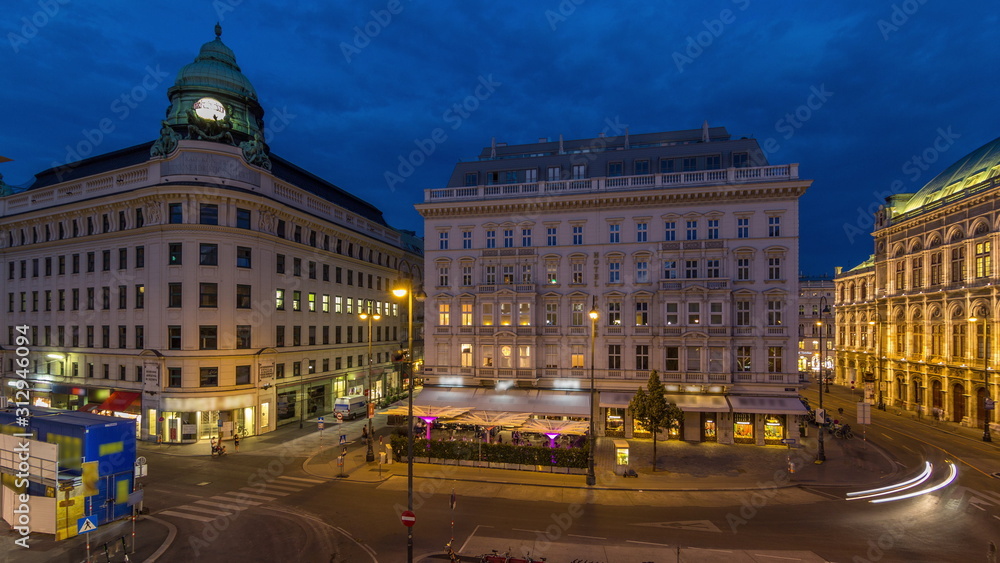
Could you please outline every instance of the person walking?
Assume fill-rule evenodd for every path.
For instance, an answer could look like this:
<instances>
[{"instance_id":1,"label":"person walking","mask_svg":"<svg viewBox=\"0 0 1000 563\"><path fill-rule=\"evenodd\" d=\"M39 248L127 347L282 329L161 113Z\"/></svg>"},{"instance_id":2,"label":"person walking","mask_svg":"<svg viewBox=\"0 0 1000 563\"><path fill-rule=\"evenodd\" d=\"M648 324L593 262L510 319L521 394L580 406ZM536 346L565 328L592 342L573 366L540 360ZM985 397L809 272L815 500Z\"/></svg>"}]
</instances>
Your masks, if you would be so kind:
<instances>
[{"instance_id":1,"label":"person walking","mask_svg":"<svg viewBox=\"0 0 1000 563\"><path fill-rule=\"evenodd\" d=\"M235 434L234 435L234 450L237 454L239 451L240 439L240 435L237 433Z\"/></svg>"}]
</instances>

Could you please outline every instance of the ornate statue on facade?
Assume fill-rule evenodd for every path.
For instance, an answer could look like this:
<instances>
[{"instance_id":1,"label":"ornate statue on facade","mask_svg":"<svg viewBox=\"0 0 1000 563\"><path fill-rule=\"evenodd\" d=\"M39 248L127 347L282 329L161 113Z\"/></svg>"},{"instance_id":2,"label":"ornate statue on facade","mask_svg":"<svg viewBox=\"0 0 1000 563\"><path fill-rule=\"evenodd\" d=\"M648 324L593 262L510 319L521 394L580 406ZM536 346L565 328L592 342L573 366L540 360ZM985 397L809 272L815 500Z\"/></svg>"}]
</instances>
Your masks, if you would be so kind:
<instances>
[{"instance_id":1,"label":"ornate statue on facade","mask_svg":"<svg viewBox=\"0 0 1000 563\"><path fill-rule=\"evenodd\" d=\"M160 205L157 203L147 203L144 207L144 211L147 224L156 225L161 223L160 210Z\"/></svg>"},{"instance_id":2,"label":"ornate statue on facade","mask_svg":"<svg viewBox=\"0 0 1000 563\"><path fill-rule=\"evenodd\" d=\"M259 214L259 229L263 232L271 234L275 234L276 220L275 215L269 211L261 211Z\"/></svg>"},{"instance_id":3,"label":"ornate statue on facade","mask_svg":"<svg viewBox=\"0 0 1000 563\"><path fill-rule=\"evenodd\" d=\"M4 182L2 174L0 174L0 197L8 196L13 194L13 188L9 185Z\"/></svg>"},{"instance_id":4,"label":"ornate statue on facade","mask_svg":"<svg viewBox=\"0 0 1000 563\"><path fill-rule=\"evenodd\" d=\"M232 125L228 112L220 119L215 120L205 119L198 115L193 108L189 108L187 112L188 130L188 138L194 140L204 140L221 142L225 142L231 145L236 144L231 133Z\"/></svg>"},{"instance_id":5,"label":"ornate statue on facade","mask_svg":"<svg viewBox=\"0 0 1000 563\"><path fill-rule=\"evenodd\" d=\"M269 171L271 170L271 163L260 134L255 132L253 139L243 142L239 145L242 150L243 157L249 164L254 165Z\"/></svg>"},{"instance_id":6,"label":"ornate statue on facade","mask_svg":"<svg viewBox=\"0 0 1000 563\"><path fill-rule=\"evenodd\" d=\"M173 152L177 147L180 136L168 125L167 121L161 121L162 125L159 139L155 142L151 148L150 153L151 157L166 156Z\"/></svg>"}]
</instances>

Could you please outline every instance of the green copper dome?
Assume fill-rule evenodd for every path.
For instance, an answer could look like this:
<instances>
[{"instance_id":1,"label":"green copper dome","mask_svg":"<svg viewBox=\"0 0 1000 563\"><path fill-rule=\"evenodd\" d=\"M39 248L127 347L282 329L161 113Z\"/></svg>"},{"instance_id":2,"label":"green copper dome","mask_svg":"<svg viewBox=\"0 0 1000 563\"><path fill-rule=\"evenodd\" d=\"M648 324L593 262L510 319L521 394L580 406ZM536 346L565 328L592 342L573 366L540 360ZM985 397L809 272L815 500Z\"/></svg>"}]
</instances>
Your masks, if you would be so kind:
<instances>
[{"instance_id":1,"label":"green copper dome","mask_svg":"<svg viewBox=\"0 0 1000 563\"><path fill-rule=\"evenodd\" d=\"M177 76L173 89L195 89L216 90L222 93L227 93L242 97L247 97L256 101L257 97L256 91L248 79L243 75L232 50L221 41L221 26L216 25L216 38L202 46L199 54L194 61L181 69Z\"/></svg>"},{"instance_id":2,"label":"green copper dome","mask_svg":"<svg viewBox=\"0 0 1000 563\"><path fill-rule=\"evenodd\" d=\"M1000 175L1000 137L986 144L958 160L930 181L897 210L896 215L914 211L959 194L967 188L978 184L993 177Z\"/></svg>"}]
</instances>

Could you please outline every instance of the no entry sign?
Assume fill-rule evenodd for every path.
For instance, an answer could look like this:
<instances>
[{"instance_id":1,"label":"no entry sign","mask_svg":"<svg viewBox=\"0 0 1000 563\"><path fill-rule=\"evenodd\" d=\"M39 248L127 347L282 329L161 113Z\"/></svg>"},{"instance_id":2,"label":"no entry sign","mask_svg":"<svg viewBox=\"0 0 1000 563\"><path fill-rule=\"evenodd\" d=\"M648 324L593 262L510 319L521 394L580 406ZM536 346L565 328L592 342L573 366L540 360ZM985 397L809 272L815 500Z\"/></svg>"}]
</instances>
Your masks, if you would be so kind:
<instances>
[{"instance_id":1,"label":"no entry sign","mask_svg":"<svg viewBox=\"0 0 1000 563\"><path fill-rule=\"evenodd\" d=\"M408 527L414 526L415 522L415 514L411 511L408 510L401 513L401 520L404 525Z\"/></svg>"}]
</instances>

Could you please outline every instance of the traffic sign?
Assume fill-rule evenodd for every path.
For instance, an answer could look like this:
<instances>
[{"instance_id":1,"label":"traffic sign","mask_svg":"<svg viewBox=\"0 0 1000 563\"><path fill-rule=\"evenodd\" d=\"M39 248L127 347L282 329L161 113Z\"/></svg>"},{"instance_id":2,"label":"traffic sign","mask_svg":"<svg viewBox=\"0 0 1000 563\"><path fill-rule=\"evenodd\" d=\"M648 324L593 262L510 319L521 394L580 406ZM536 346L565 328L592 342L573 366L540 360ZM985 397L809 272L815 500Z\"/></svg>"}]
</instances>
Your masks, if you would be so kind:
<instances>
[{"instance_id":1,"label":"traffic sign","mask_svg":"<svg viewBox=\"0 0 1000 563\"><path fill-rule=\"evenodd\" d=\"M91 515L78 519L78 534L87 533L97 529L97 515Z\"/></svg>"},{"instance_id":2,"label":"traffic sign","mask_svg":"<svg viewBox=\"0 0 1000 563\"><path fill-rule=\"evenodd\" d=\"M342 434L340 435L339 444L341 444L342 445L347 443L346 434Z\"/></svg>"},{"instance_id":3,"label":"traffic sign","mask_svg":"<svg viewBox=\"0 0 1000 563\"><path fill-rule=\"evenodd\" d=\"M223 426L223 420L219 419L218 422L218 428L222 428Z\"/></svg>"},{"instance_id":4,"label":"traffic sign","mask_svg":"<svg viewBox=\"0 0 1000 563\"><path fill-rule=\"evenodd\" d=\"M415 514L411 511L407 510L402 512L401 516L401 520L404 526L411 527L415 525Z\"/></svg>"},{"instance_id":5,"label":"traffic sign","mask_svg":"<svg viewBox=\"0 0 1000 563\"><path fill-rule=\"evenodd\" d=\"M987 410L994 410L996 401L992 400L993 399L986 398L985 401L984 409Z\"/></svg>"},{"instance_id":6,"label":"traffic sign","mask_svg":"<svg viewBox=\"0 0 1000 563\"><path fill-rule=\"evenodd\" d=\"M796 438L785 438L781 440L781 443L790 446L794 446L798 443Z\"/></svg>"},{"instance_id":7,"label":"traffic sign","mask_svg":"<svg viewBox=\"0 0 1000 563\"><path fill-rule=\"evenodd\" d=\"M343 414L343 413L338 412L337 414L336 412L336 417L338 421L338 422L342 422L344 417Z\"/></svg>"},{"instance_id":8,"label":"traffic sign","mask_svg":"<svg viewBox=\"0 0 1000 563\"><path fill-rule=\"evenodd\" d=\"M148 470L146 459L144 456L138 456L134 464L134 473L136 478L143 477L147 476Z\"/></svg>"}]
</instances>

